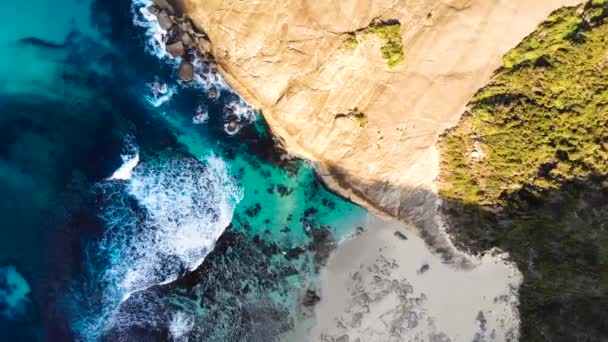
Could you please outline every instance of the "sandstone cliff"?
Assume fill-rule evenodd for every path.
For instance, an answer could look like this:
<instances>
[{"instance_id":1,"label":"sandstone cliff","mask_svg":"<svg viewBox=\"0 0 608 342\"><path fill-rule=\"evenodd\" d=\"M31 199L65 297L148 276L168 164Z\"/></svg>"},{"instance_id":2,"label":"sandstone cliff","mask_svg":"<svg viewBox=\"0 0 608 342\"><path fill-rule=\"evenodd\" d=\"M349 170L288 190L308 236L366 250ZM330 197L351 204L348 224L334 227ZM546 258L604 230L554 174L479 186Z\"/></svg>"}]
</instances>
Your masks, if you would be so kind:
<instances>
[{"instance_id":1,"label":"sandstone cliff","mask_svg":"<svg viewBox=\"0 0 608 342\"><path fill-rule=\"evenodd\" d=\"M472 95L486 83L502 62L501 57L519 42L555 9L562 6L579 4L582 0L408 0L345 0L339 1L271 0L246 1L230 0L184 0L184 8L195 24L209 36L211 51L228 83L251 103L261 109L273 132L290 152L317 162L322 176L330 187L354 201L392 216L406 219L411 209L405 206L418 188L433 190L433 181L437 175L438 157L434 144L441 133L456 123ZM387 38L368 29L376 23L398 24L405 59L392 67L383 56Z\"/></svg>"}]
</instances>

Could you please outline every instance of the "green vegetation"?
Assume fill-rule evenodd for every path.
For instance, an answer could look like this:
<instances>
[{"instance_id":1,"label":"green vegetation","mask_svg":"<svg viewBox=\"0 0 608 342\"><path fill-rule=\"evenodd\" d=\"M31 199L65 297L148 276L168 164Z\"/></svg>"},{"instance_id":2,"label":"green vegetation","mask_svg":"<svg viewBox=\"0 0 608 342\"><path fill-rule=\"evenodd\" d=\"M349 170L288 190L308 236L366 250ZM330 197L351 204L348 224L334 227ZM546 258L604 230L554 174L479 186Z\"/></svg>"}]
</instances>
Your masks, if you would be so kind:
<instances>
[{"instance_id":1,"label":"green vegetation","mask_svg":"<svg viewBox=\"0 0 608 342\"><path fill-rule=\"evenodd\" d=\"M524 283L520 289L522 324L522 341L591 341L608 335L608 316L604 313L608 300L608 23L608 0L592 0L583 6L558 10L532 34L504 57L504 64L489 84L474 97L457 127L446 133L441 142L442 160L440 176L440 194L444 199L444 211L461 246L480 251L496 246L508 251L524 275Z\"/></svg>"},{"instance_id":2,"label":"green vegetation","mask_svg":"<svg viewBox=\"0 0 608 342\"><path fill-rule=\"evenodd\" d=\"M346 35L346 39L344 40L344 44L347 48L351 50L355 50L357 48L358 44L358 42L357 37L355 33L347 33Z\"/></svg>"},{"instance_id":3,"label":"green vegetation","mask_svg":"<svg viewBox=\"0 0 608 342\"><path fill-rule=\"evenodd\" d=\"M366 30L380 38L385 42L381 49L382 56L386 61L389 67L394 67L400 63L405 59L403 50L403 46L400 33L401 27L400 23L397 21L382 21L374 20Z\"/></svg>"}]
</instances>

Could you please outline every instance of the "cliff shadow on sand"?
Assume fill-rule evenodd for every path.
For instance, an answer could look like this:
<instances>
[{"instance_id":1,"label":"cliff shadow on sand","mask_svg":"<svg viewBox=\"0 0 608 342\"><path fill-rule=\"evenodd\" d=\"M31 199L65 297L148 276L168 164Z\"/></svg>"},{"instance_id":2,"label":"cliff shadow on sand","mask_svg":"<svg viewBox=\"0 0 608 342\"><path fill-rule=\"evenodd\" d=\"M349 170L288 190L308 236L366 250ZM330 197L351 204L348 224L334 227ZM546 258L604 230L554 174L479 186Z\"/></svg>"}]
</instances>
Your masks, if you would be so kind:
<instances>
[{"instance_id":1,"label":"cliff shadow on sand","mask_svg":"<svg viewBox=\"0 0 608 342\"><path fill-rule=\"evenodd\" d=\"M524 278L519 290L521 341L549 340L554 341L593 341L608 334L608 316L601 314L608 303L608 216L608 174L595 174L587 178L562 184L559 188L540 192L525 188L505 194L505 205L488 207L476 205L439 196L435 192L418 188L398 188L386 183L361 184L367 193L391 196L391 203L400 203L397 207L371 208L384 216L396 217L413 227L435 253L441 255L444 262L467 268L474 267L476 261L466 253L478 256L495 248L509 253L509 257L517 266ZM345 176L337 165L332 167L332 174ZM352 187L354 195L361 196L361 192ZM351 179L348 184L355 184Z\"/></svg>"}]
</instances>

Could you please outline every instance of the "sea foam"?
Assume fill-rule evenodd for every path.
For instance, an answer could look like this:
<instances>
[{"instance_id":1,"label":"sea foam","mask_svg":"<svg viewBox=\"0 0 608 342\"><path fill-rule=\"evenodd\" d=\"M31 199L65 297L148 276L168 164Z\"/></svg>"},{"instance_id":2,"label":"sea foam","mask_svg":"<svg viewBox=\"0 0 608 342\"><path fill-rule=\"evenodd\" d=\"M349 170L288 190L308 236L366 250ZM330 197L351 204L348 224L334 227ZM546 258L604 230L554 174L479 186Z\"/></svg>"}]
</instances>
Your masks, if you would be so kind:
<instances>
[{"instance_id":1,"label":"sea foam","mask_svg":"<svg viewBox=\"0 0 608 342\"><path fill-rule=\"evenodd\" d=\"M186 156L173 156L140 162L135 168L129 168L140 154L131 147L131 155L115 175L99 185L103 200L101 217L106 223L106 230L101 240L94 248L97 260L103 260L104 268L91 280L101 287L102 297L99 304L87 310L90 314L76 322L75 326L81 332L83 340L95 340L108 329L120 329L144 322L156 324L154 316L144 312L137 316L120 314L120 306L135 293L145 290L152 286L172 282L185 272L195 270L213 249L217 240L231 221L234 208L243 196L242 191L230 176L226 164L219 157L209 156L201 160ZM183 326L186 322L179 320L173 323Z\"/></svg>"},{"instance_id":2,"label":"sea foam","mask_svg":"<svg viewBox=\"0 0 608 342\"><path fill-rule=\"evenodd\" d=\"M134 25L142 28L145 32L147 52L173 67L176 73L182 58L172 58L166 49L168 32L161 28L155 15L150 12L150 7L154 4L149 0L133 0L131 8ZM199 52L192 52L191 59L195 73L193 82L176 81L178 85L183 88L193 87L208 93L212 91L219 93L233 94L230 88L213 64L203 59ZM232 96L233 98L226 102L223 112L226 120L237 123L236 129L225 123L225 132L231 135L236 134L242 125L252 123L256 117L256 110L244 100L237 96ZM175 85L168 85L157 80L152 83L148 84L149 89L145 99L153 106L158 107L168 102L178 91Z\"/></svg>"}]
</instances>

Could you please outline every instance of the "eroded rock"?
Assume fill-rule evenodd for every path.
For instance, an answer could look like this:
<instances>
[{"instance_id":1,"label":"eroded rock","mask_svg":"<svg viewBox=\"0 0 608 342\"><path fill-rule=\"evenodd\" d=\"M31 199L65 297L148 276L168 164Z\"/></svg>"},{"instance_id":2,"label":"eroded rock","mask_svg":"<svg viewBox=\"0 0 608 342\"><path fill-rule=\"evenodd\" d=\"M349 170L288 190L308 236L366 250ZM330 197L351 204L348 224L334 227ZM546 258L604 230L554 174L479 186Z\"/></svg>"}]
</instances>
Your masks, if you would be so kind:
<instances>
[{"instance_id":1,"label":"eroded rock","mask_svg":"<svg viewBox=\"0 0 608 342\"><path fill-rule=\"evenodd\" d=\"M174 57L179 57L183 56L185 52L185 48L183 43L180 41L178 41L174 43L169 45L166 45L166 51Z\"/></svg>"},{"instance_id":2,"label":"eroded rock","mask_svg":"<svg viewBox=\"0 0 608 342\"><path fill-rule=\"evenodd\" d=\"M178 71L178 76L180 80L185 81L192 81L194 78L194 68L193 64L188 61L184 59L183 59L180 64Z\"/></svg>"}]
</instances>

